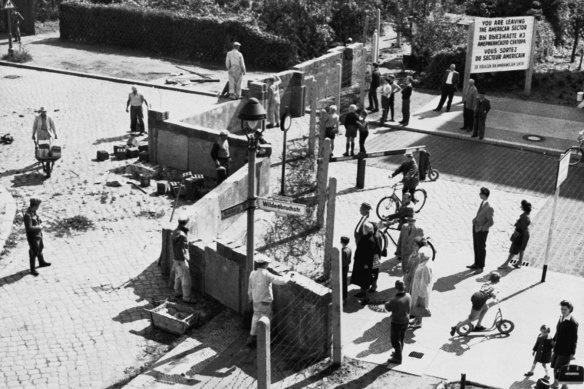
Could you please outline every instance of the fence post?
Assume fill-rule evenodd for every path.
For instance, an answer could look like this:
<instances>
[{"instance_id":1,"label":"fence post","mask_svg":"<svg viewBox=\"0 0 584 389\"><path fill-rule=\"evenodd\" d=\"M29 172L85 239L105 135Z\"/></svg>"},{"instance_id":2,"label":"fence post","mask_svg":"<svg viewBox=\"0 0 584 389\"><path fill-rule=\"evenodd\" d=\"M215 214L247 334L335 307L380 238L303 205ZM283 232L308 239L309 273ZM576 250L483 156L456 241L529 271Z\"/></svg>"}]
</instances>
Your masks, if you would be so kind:
<instances>
[{"instance_id":1,"label":"fence post","mask_svg":"<svg viewBox=\"0 0 584 389\"><path fill-rule=\"evenodd\" d=\"M460 388L463 389L467 388L466 387L466 374L461 374Z\"/></svg>"},{"instance_id":2,"label":"fence post","mask_svg":"<svg viewBox=\"0 0 584 389\"><path fill-rule=\"evenodd\" d=\"M259 319L257 327L257 375L258 389L269 389L271 386L271 370L270 329L270 321L268 317L265 316Z\"/></svg>"},{"instance_id":3,"label":"fence post","mask_svg":"<svg viewBox=\"0 0 584 389\"><path fill-rule=\"evenodd\" d=\"M463 77L463 86L462 93L463 97L465 96L472 71L471 67L472 55L473 55L472 51L474 35L475 22L469 23L469 29L467 41L467 52L464 72Z\"/></svg>"},{"instance_id":4,"label":"fence post","mask_svg":"<svg viewBox=\"0 0 584 389\"><path fill-rule=\"evenodd\" d=\"M320 159L319 168L319 172L317 180L317 194L318 198L317 211L317 227L322 228L324 224L324 216L325 206L327 195L326 190L327 192L328 169L331 150L331 140L327 138L324 141L324 148Z\"/></svg>"},{"instance_id":5,"label":"fence post","mask_svg":"<svg viewBox=\"0 0 584 389\"><path fill-rule=\"evenodd\" d=\"M343 67L342 62L338 64L337 63L338 75L338 92L336 97L335 97L337 108L337 112L341 113L341 99L342 85L343 71Z\"/></svg>"},{"instance_id":6,"label":"fence post","mask_svg":"<svg viewBox=\"0 0 584 389\"><path fill-rule=\"evenodd\" d=\"M358 159L357 168L357 174L356 187L360 189L364 188L365 184L366 159L364 158L360 158Z\"/></svg>"},{"instance_id":7,"label":"fence post","mask_svg":"<svg viewBox=\"0 0 584 389\"><path fill-rule=\"evenodd\" d=\"M333 247L335 214L336 192L337 180L332 176L329 180L328 186L326 214L324 258L323 267L323 276L326 277L330 276L331 266L331 255Z\"/></svg>"},{"instance_id":8,"label":"fence post","mask_svg":"<svg viewBox=\"0 0 584 389\"><path fill-rule=\"evenodd\" d=\"M309 88L310 104L310 120L309 124L308 155L313 156L315 152L316 132L316 126L317 104L317 88L316 81L314 77L310 77L306 79Z\"/></svg>"},{"instance_id":9,"label":"fence post","mask_svg":"<svg viewBox=\"0 0 584 389\"><path fill-rule=\"evenodd\" d=\"M333 248L331 257L332 269L331 273L332 291L332 318L333 340L333 356L332 354L333 365L340 365L343 361L342 338L342 307L343 303L342 298L342 264L338 248Z\"/></svg>"}]
</instances>

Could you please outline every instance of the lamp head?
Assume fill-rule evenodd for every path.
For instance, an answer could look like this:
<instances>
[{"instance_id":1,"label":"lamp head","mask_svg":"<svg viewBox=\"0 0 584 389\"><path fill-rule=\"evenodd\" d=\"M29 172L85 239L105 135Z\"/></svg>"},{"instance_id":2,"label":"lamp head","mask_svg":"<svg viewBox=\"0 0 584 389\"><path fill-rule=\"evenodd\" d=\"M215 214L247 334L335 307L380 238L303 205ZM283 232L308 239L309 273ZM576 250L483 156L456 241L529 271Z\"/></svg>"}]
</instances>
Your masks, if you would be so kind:
<instances>
[{"instance_id":1,"label":"lamp head","mask_svg":"<svg viewBox=\"0 0 584 389\"><path fill-rule=\"evenodd\" d=\"M241 120L241 127L245 134L248 139L252 136L258 128L262 121L266 119L266 113L263 107L259 101L255 98L249 98L242 108L237 117ZM264 131L260 126L260 133Z\"/></svg>"}]
</instances>

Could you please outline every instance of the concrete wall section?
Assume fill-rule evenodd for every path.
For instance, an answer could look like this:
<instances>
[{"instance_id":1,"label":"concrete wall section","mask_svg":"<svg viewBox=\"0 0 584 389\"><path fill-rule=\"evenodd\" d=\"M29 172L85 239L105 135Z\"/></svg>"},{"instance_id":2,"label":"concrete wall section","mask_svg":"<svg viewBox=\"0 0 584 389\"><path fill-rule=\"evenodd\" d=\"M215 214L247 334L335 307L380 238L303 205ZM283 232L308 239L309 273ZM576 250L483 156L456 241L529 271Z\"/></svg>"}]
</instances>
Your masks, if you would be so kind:
<instances>
[{"instance_id":1,"label":"concrete wall section","mask_svg":"<svg viewBox=\"0 0 584 389\"><path fill-rule=\"evenodd\" d=\"M239 264L223 256L219 255L215 249L211 246L205 247L205 293L213 297L224 305L237 312L240 312L240 301L241 297L239 291L240 290L239 283L241 273Z\"/></svg>"}]
</instances>

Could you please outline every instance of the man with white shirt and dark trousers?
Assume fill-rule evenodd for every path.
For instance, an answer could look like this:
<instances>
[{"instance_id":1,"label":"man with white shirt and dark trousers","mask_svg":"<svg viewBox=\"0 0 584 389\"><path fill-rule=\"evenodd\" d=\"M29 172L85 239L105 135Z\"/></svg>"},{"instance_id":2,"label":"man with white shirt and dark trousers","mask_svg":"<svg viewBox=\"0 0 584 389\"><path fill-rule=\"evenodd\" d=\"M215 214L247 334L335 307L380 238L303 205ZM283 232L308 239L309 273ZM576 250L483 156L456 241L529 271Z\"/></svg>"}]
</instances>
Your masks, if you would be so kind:
<instances>
[{"instance_id":1,"label":"man with white shirt and dark trousers","mask_svg":"<svg viewBox=\"0 0 584 389\"><path fill-rule=\"evenodd\" d=\"M459 82L459 73L455 70L456 66L455 64L451 64L449 69L445 73L442 83L442 92L440 101L437 107L434 111L441 111L442 108L448 97L446 112L450 111L452 101Z\"/></svg>"}]
</instances>

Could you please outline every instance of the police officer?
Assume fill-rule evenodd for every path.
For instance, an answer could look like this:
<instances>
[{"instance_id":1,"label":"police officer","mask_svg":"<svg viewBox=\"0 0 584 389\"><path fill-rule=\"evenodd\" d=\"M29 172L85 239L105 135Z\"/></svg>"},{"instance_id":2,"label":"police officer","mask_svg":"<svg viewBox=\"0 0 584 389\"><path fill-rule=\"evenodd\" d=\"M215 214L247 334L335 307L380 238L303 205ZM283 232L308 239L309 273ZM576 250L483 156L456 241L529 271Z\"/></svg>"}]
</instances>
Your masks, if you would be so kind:
<instances>
[{"instance_id":1,"label":"police officer","mask_svg":"<svg viewBox=\"0 0 584 389\"><path fill-rule=\"evenodd\" d=\"M177 227L172 233L171 237L174 256L173 264L175 277L174 285L175 297L180 298L186 302L192 303L194 300L191 296L191 278L190 274L189 263L188 232L187 226L189 219L183 216L179 218Z\"/></svg>"},{"instance_id":2,"label":"police officer","mask_svg":"<svg viewBox=\"0 0 584 389\"><path fill-rule=\"evenodd\" d=\"M29 207L24 215L24 222L29 249L30 269L30 273L35 276L39 274L35 269L35 262L37 257L39 261L39 267L46 267L51 265L51 263L45 261L42 253L44 248L42 234L41 220L36 213L40 205L41 200L37 198L31 198Z\"/></svg>"}]
</instances>

